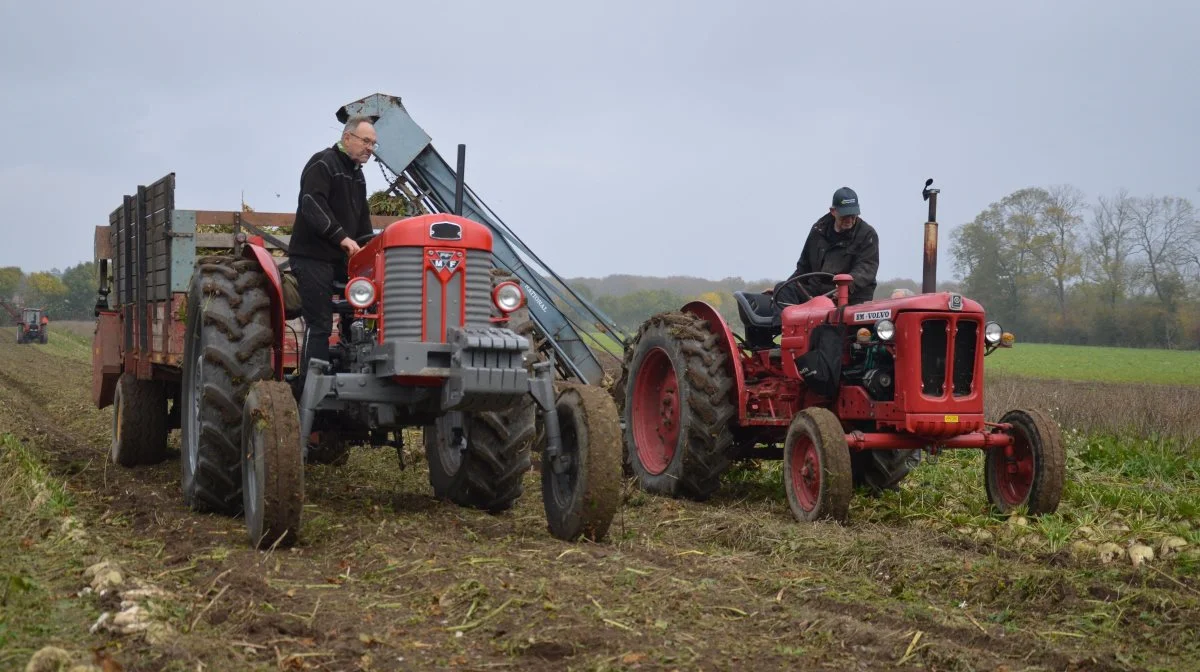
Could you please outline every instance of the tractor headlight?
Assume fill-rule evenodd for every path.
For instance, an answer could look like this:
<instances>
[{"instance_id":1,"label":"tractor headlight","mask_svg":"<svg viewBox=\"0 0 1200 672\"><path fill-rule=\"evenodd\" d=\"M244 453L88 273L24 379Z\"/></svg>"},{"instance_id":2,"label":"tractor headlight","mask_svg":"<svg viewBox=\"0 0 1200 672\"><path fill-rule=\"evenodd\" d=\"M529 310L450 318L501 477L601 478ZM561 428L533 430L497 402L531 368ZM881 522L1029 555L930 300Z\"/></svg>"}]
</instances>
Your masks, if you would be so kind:
<instances>
[{"instance_id":1,"label":"tractor headlight","mask_svg":"<svg viewBox=\"0 0 1200 672\"><path fill-rule=\"evenodd\" d=\"M895 327L893 322L888 319L881 319L875 326L876 334L881 341L891 341L895 334Z\"/></svg>"},{"instance_id":2,"label":"tractor headlight","mask_svg":"<svg viewBox=\"0 0 1200 672\"><path fill-rule=\"evenodd\" d=\"M493 300L495 304L503 313L508 314L520 308L524 302L524 294L517 282L507 281L497 285L493 292Z\"/></svg>"},{"instance_id":3,"label":"tractor headlight","mask_svg":"<svg viewBox=\"0 0 1200 672\"><path fill-rule=\"evenodd\" d=\"M1003 328L996 322L988 322L985 326L984 335L985 341L990 345L995 345L999 343L1003 334Z\"/></svg>"},{"instance_id":4,"label":"tractor headlight","mask_svg":"<svg viewBox=\"0 0 1200 672\"><path fill-rule=\"evenodd\" d=\"M376 290L373 282L366 278L356 278L347 284L345 294L347 299L352 306L357 309L362 309L366 308L375 302L376 296Z\"/></svg>"}]
</instances>

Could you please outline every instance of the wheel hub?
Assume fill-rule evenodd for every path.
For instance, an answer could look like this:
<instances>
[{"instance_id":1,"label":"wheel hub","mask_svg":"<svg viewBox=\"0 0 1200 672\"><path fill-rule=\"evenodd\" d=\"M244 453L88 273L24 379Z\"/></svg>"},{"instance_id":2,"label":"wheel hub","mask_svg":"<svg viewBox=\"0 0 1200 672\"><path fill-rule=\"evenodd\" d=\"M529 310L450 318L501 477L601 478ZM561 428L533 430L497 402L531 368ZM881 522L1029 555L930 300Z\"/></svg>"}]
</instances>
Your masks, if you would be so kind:
<instances>
[{"instance_id":1,"label":"wheel hub","mask_svg":"<svg viewBox=\"0 0 1200 672\"><path fill-rule=\"evenodd\" d=\"M656 348L647 353L638 372L631 401L632 408L633 432L637 456L642 465L650 474L657 475L665 471L675 455L680 429L681 403L679 397L679 382L672 362L667 352L661 348Z\"/></svg>"}]
</instances>

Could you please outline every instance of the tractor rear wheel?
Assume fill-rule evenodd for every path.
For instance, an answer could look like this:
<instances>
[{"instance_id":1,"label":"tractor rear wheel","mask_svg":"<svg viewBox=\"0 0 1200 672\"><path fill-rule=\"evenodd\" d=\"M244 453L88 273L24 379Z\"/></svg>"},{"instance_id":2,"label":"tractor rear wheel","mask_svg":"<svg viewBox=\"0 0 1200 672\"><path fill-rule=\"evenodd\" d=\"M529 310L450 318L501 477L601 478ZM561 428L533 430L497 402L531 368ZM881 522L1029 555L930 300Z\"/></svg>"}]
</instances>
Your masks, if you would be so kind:
<instances>
[{"instance_id":1,"label":"tractor rear wheel","mask_svg":"<svg viewBox=\"0 0 1200 672\"><path fill-rule=\"evenodd\" d=\"M451 501L459 505L497 513L510 509L523 493L522 479L531 466L530 444L535 432L535 408L531 399L506 412L446 413L435 424L424 427L424 438L430 481L435 497ZM460 422L463 430L461 436L450 428Z\"/></svg>"},{"instance_id":2,"label":"tractor rear wheel","mask_svg":"<svg viewBox=\"0 0 1200 672\"><path fill-rule=\"evenodd\" d=\"M207 257L199 260L188 293L182 379L181 450L183 496L194 510L236 515L242 510L241 450L243 403L250 386L257 381L272 378L272 347L276 339L272 329L266 276L255 261L228 257Z\"/></svg>"},{"instance_id":3,"label":"tractor rear wheel","mask_svg":"<svg viewBox=\"0 0 1200 672\"><path fill-rule=\"evenodd\" d=\"M736 412L734 402L736 396L728 356L721 347L720 338L703 319L689 313L669 312L650 317L641 327L631 348L624 396L624 443L627 449L626 459L642 488L651 493L705 500L719 490L721 475L731 466L732 425Z\"/></svg>"},{"instance_id":4,"label":"tractor rear wheel","mask_svg":"<svg viewBox=\"0 0 1200 672\"><path fill-rule=\"evenodd\" d=\"M251 546L255 548L290 547L297 541L300 529L304 495L304 473L298 405L287 382L264 380L253 383L246 395L242 416L241 447L241 476L243 507Z\"/></svg>"},{"instance_id":5,"label":"tractor rear wheel","mask_svg":"<svg viewBox=\"0 0 1200 672\"><path fill-rule=\"evenodd\" d=\"M794 416L786 435L784 451L784 480L790 507L795 517L802 522L811 522L828 518L840 523L848 520L848 509L853 490L850 454L843 427L837 417L828 409L810 406Z\"/></svg>"},{"instance_id":6,"label":"tractor rear wheel","mask_svg":"<svg viewBox=\"0 0 1200 672\"><path fill-rule=\"evenodd\" d=\"M1029 409L1013 409L1000 419L1001 424L1012 424L1013 445L1003 448L987 449L985 465L985 485L989 502L996 513L1007 514L1024 505L1029 515L1036 515L1055 512L1064 487L1065 469L1065 453L1059 426L1041 411Z\"/></svg>"},{"instance_id":7,"label":"tractor rear wheel","mask_svg":"<svg viewBox=\"0 0 1200 672\"><path fill-rule=\"evenodd\" d=\"M167 456L168 422L167 393L164 383L154 380L139 380L133 373L125 372L118 379L113 399L112 439L110 446L110 457L116 463L125 467L161 463Z\"/></svg>"},{"instance_id":8,"label":"tractor rear wheel","mask_svg":"<svg viewBox=\"0 0 1200 672\"><path fill-rule=\"evenodd\" d=\"M541 467L543 502L550 532L557 538L570 541L583 537L595 542L603 539L617 510L621 495L622 469L621 465L622 439L616 407L610 395L598 386L564 385L557 398L556 407L562 443L563 468L559 474L555 469L555 462L548 458L543 445Z\"/></svg>"}]
</instances>

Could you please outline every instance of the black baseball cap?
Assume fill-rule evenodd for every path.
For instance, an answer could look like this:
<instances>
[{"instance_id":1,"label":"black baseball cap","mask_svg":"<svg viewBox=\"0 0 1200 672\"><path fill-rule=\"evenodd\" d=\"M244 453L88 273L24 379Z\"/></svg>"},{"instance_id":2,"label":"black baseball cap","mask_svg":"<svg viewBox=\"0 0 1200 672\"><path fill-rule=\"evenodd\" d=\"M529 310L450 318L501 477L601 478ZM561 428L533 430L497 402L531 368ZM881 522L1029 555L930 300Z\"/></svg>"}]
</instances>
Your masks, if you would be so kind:
<instances>
[{"instance_id":1,"label":"black baseball cap","mask_svg":"<svg viewBox=\"0 0 1200 672\"><path fill-rule=\"evenodd\" d=\"M856 215L860 215L860 206L856 192L848 187L843 187L834 192L831 206L835 209L838 216Z\"/></svg>"}]
</instances>

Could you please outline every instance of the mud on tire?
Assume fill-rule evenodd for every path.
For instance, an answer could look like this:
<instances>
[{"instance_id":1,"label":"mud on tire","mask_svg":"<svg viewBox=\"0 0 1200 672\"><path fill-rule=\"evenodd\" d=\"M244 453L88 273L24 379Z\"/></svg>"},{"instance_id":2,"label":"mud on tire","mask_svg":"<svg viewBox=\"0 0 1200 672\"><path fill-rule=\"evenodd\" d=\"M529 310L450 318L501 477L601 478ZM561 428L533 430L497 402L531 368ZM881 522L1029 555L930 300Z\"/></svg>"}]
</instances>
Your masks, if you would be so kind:
<instances>
[{"instance_id":1,"label":"mud on tire","mask_svg":"<svg viewBox=\"0 0 1200 672\"><path fill-rule=\"evenodd\" d=\"M625 422L624 437L627 463L643 488L651 493L705 500L720 488L720 476L731 466L732 422L735 415L733 383L728 356L721 348L719 336L699 317L684 312L669 312L651 317L642 325L628 355L622 413Z\"/></svg>"},{"instance_id":2,"label":"mud on tire","mask_svg":"<svg viewBox=\"0 0 1200 672\"><path fill-rule=\"evenodd\" d=\"M182 489L185 502L196 510L235 515L242 510L240 442L242 431L242 405L252 383L272 377L272 347L274 340L270 314L271 304L265 275L254 260L207 256L198 260L187 300L186 329L183 360L181 436Z\"/></svg>"},{"instance_id":3,"label":"mud on tire","mask_svg":"<svg viewBox=\"0 0 1200 672\"><path fill-rule=\"evenodd\" d=\"M851 460L854 487L866 488L870 495L879 495L886 491L899 490L899 485L919 462L920 455L918 450L865 450L852 453Z\"/></svg>"}]
</instances>

